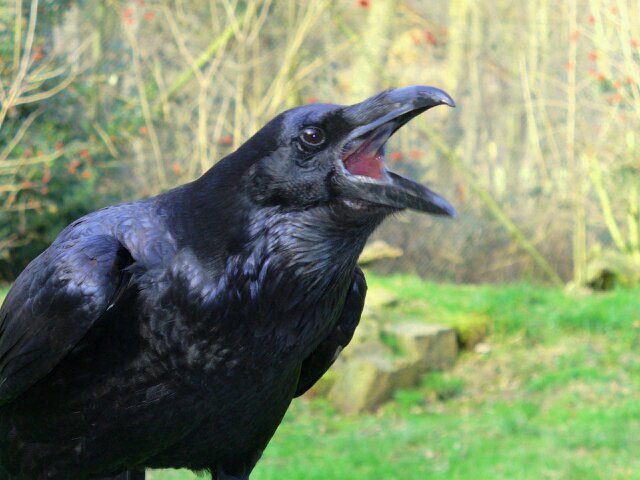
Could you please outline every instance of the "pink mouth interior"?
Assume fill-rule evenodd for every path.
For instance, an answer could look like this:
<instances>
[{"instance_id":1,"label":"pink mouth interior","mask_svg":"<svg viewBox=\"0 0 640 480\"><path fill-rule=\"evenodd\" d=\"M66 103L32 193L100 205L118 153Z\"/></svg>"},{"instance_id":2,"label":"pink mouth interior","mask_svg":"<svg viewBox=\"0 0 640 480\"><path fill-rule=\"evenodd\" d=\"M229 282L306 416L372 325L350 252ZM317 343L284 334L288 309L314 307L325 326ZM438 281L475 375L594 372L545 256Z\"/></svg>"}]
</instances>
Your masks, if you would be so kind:
<instances>
[{"instance_id":1,"label":"pink mouth interior","mask_svg":"<svg viewBox=\"0 0 640 480\"><path fill-rule=\"evenodd\" d=\"M380 180L384 178L384 157L380 151L375 151L370 153L365 151L363 152L357 151L347 157L343 160L345 167L350 174L355 175L364 176Z\"/></svg>"}]
</instances>

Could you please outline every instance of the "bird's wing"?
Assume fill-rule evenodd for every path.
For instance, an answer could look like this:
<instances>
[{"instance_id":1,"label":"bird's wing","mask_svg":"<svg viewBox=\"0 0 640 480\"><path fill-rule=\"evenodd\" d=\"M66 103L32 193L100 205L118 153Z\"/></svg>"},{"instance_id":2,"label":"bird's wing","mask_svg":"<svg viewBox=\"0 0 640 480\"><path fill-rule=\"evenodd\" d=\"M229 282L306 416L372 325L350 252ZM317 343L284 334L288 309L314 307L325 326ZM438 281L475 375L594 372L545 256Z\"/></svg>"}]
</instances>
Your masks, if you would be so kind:
<instances>
[{"instance_id":1,"label":"bird's wing","mask_svg":"<svg viewBox=\"0 0 640 480\"><path fill-rule=\"evenodd\" d=\"M128 266L134 263L131 255L119 241L107 235L97 235L70 239L66 242L57 242L31 263L17 279L0 310L0 406L11 401L52 370L77 344L103 314L114 305L129 281Z\"/></svg>"},{"instance_id":2,"label":"bird's wing","mask_svg":"<svg viewBox=\"0 0 640 480\"><path fill-rule=\"evenodd\" d=\"M319 380L335 361L342 350L351 340L359 322L364 305L367 287L364 275L361 269L356 266L352 278L350 289L347 295L341 315L335 328L303 362L295 396L301 396Z\"/></svg>"}]
</instances>

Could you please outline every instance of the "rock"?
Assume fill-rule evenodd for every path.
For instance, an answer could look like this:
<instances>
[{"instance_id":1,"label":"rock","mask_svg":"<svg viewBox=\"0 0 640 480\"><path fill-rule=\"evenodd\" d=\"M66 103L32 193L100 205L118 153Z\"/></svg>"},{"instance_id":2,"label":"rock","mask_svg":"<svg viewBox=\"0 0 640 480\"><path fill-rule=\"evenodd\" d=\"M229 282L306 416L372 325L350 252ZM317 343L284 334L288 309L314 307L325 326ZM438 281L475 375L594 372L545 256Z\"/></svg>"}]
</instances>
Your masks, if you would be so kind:
<instances>
[{"instance_id":1,"label":"rock","mask_svg":"<svg viewBox=\"0 0 640 480\"><path fill-rule=\"evenodd\" d=\"M371 353L354 355L336 365L337 373L337 380L331 389L328 397L331 402L344 413L354 414L364 411L371 411L391 397L392 393L392 375L394 368L391 358L384 354L380 355Z\"/></svg>"},{"instance_id":2,"label":"rock","mask_svg":"<svg viewBox=\"0 0 640 480\"><path fill-rule=\"evenodd\" d=\"M397 247L395 247L382 240L376 240L367 245L362 252L357 262L362 265L367 265L382 259L397 258L403 255L403 250Z\"/></svg>"},{"instance_id":3,"label":"rock","mask_svg":"<svg viewBox=\"0 0 640 480\"><path fill-rule=\"evenodd\" d=\"M379 335L372 335L359 341L357 339L344 350L332 370L327 398L341 411L348 414L374 410L392 397L394 391L413 387L418 384L421 375L430 369L441 369L453 365L457 352L457 339L454 330L448 327L416 323L402 323L385 328L385 334L392 335L405 355L400 358L395 357L390 347L380 342ZM320 390L326 392L326 384Z\"/></svg>"},{"instance_id":4,"label":"rock","mask_svg":"<svg viewBox=\"0 0 640 480\"><path fill-rule=\"evenodd\" d=\"M407 322L387 326L386 330L389 334L394 335L401 349L409 358L418 360L424 370L435 370L449 368L454 364L458 351L458 345L455 331L450 327L438 325L433 325L416 322Z\"/></svg>"},{"instance_id":5,"label":"rock","mask_svg":"<svg viewBox=\"0 0 640 480\"><path fill-rule=\"evenodd\" d=\"M393 390L406 389L414 387L419 383L421 375L424 371L420 361L417 359L399 359L394 362L394 371L392 377L392 384Z\"/></svg>"},{"instance_id":6,"label":"rock","mask_svg":"<svg viewBox=\"0 0 640 480\"><path fill-rule=\"evenodd\" d=\"M487 315L480 313L470 312L472 313L462 313L453 315L447 318L447 323L453 327L457 334L459 345L466 350L472 350L476 345L484 340L487 335L491 321Z\"/></svg>"},{"instance_id":7,"label":"rock","mask_svg":"<svg viewBox=\"0 0 640 480\"><path fill-rule=\"evenodd\" d=\"M477 353L483 354L487 354L491 352L492 350L491 346L487 343L483 342L481 342L474 346L474 351Z\"/></svg>"},{"instance_id":8,"label":"rock","mask_svg":"<svg viewBox=\"0 0 640 480\"><path fill-rule=\"evenodd\" d=\"M384 308L395 306L399 301L398 295L394 292L385 288L375 286L377 287L369 287L367 292L364 309L362 315L365 319L371 317L375 318L380 316L381 312Z\"/></svg>"},{"instance_id":9,"label":"rock","mask_svg":"<svg viewBox=\"0 0 640 480\"><path fill-rule=\"evenodd\" d=\"M345 351L351 351L354 346L357 345L369 342L379 342L381 329L380 323L370 316L363 316L361 319L359 324L355 331L352 339L349 345Z\"/></svg>"},{"instance_id":10,"label":"rock","mask_svg":"<svg viewBox=\"0 0 640 480\"><path fill-rule=\"evenodd\" d=\"M328 397L331 402L344 413L351 414L374 410L383 403L391 398L395 390L410 388L418 383L422 371L418 361L405 359L394 359L389 348L378 342L367 342L345 350L352 350L346 355L341 357L333 367L335 380L329 392Z\"/></svg>"},{"instance_id":11,"label":"rock","mask_svg":"<svg viewBox=\"0 0 640 480\"><path fill-rule=\"evenodd\" d=\"M377 339L369 339L357 344L350 343L341 353L340 358L361 357L372 355L373 356L378 356L391 357L393 352L391 350L388 346L382 343Z\"/></svg>"}]
</instances>

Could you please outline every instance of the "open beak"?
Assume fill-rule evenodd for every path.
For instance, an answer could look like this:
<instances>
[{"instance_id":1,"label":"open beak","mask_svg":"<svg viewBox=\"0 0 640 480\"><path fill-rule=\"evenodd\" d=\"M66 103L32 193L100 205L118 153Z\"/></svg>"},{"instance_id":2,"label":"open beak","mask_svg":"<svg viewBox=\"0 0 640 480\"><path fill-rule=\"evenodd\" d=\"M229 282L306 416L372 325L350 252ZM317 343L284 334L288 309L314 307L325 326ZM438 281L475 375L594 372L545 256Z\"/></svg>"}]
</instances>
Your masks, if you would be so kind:
<instances>
[{"instance_id":1,"label":"open beak","mask_svg":"<svg viewBox=\"0 0 640 480\"><path fill-rule=\"evenodd\" d=\"M456 106L453 100L446 92L434 87L424 86L412 86L383 92L360 103L345 107L342 112L342 116L353 128L343 144L339 167L343 174L337 178L339 191L346 199L359 200L396 209L411 209L439 215L456 216L455 210L446 200L424 186L387 170L384 160L386 141L402 126L417 115L433 107L440 105Z\"/></svg>"}]
</instances>

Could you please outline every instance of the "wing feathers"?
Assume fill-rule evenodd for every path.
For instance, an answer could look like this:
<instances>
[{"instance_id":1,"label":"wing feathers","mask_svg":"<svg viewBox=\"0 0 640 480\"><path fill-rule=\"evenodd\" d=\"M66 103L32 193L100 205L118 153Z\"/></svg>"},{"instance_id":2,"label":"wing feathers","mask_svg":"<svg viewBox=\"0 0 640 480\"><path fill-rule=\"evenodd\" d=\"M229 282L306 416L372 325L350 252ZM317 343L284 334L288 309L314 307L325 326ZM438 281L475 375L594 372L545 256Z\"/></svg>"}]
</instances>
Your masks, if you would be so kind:
<instances>
[{"instance_id":1,"label":"wing feathers","mask_svg":"<svg viewBox=\"0 0 640 480\"><path fill-rule=\"evenodd\" d=\"M65 243L55 243L29 265L16 281L0 310L0 405L11 401L52 370L84 336L108 308L117 300L128 283L129 275L127 267L134 263L131 255L118 240L105 234L81 238L76 237Z\"/></svg>"}]
</instances>

